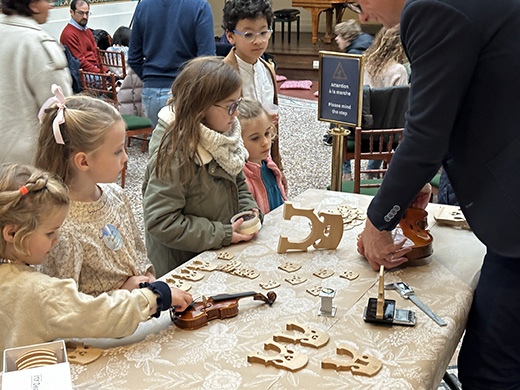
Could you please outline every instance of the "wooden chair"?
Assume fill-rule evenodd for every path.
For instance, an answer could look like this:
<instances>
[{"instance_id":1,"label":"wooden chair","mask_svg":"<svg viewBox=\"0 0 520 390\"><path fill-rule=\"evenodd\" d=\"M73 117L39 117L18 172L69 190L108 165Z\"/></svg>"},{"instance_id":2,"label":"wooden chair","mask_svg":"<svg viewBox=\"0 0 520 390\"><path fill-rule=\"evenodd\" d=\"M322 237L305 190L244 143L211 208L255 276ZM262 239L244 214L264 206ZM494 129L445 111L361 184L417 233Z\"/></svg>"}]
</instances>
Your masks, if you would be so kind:
<instances>
[{"instance_id":1,"label":"wooden chair","mask_svg":"<svg viewBox=\"0 0 520 390\"><path fill-rule=\"evenodd\" d=\"M371 89L365 85L363 93L363 128L352 129L353 134L347 137L344 148L344 160L353 159L354 165L353 180L342 182L342 192L360 193L374 196L378 189L397 146L402 139L403 129L405 122L405 114L408 108L408 97L409 87L405 86ZM380 160L384 162L381 168L375 170L361 169L362 160ZM377 178L361 180L361 174L370 174Z\"/></svg>"},{"instance_id":2,"label":"wooden chair","mask_svg":"<svg viewBox=\"0 0 520 390\"><path fill-rule=\"evenodd\" d=\"M80 76L85 94L101 98L108 103L112 104L119 110L119 104L117 98L115 76L111 74L96 73L86 72L80 69ZM132 138L143 141L142 152L145 152L149 139L153 131L152 122L147 118L130 115L121 115L126 125L126 137L128 141ZM122 172L121 185L124 188L126 176L126 163Z\"/></svg>"},{"instance_id":3,"label":"wooden chair","mask_svg":"<svg viewBox=\"0 0 520 390\"><path fill-rule=\"evenodd\" d=\"M100 70L104 66L108 68L115 68L119 71L114 72L120 78L124 79L126 76L126 72L125 57L123 52L110 51L104 50L97 48L97 52L99 68Z\"/></svg>"}]
</instances>

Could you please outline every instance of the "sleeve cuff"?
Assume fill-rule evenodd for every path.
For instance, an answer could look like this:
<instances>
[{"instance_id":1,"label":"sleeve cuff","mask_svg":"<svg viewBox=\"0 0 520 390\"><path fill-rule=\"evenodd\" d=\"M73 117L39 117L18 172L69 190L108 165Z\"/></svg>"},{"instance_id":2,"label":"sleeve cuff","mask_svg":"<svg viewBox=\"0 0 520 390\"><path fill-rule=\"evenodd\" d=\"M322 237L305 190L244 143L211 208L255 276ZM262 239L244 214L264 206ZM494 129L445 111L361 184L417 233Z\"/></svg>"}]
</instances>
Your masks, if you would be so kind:
<instances>
[{"instance_id":1,"label":"sleeve cuff","mask_svg":"<svg viewBox=\"0 0 520 390\"><path fill-rule=\"evenodd\" d=\"M151 316L154 317L159 317L161 312L169 309L172 305L171 290L167 283L160 281L156 281L152 283L146 282L138 284L140 288L146 288L150 289L153 293L158 295L157 300L157 305L158 309L156 313Z\"/></svg>"}]
</instances>

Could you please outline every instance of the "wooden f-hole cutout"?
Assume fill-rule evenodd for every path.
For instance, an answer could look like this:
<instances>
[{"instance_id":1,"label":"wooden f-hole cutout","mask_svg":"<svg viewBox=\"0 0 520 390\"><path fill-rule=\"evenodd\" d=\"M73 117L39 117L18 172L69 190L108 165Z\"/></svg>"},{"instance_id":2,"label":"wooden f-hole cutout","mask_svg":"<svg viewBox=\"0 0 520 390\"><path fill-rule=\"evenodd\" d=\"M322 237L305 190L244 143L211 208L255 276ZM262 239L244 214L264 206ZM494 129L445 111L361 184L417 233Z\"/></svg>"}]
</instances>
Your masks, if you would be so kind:
<instances>
[{"instance_id":1,"label":"wooden f-hole cutout","mask_svg":"<svg viewBox=\"0 0 520 390\"><path fill-rule=\"evenodd\" d=\"M284 220L289 220L294 216L301 216L309 219L311 226L311 232L307 237L300 241L289 241L289 238L281 235L279 239L277 253L284 253L289 250L296 250L307 251L308 247L312 245L316 248L334 249L338 246L343 234L343 220L341 214L322 212L318 213L319 217L323 218L323 222L314 212L314 209L295 208L291 202L285 202L283 216Z\"/></svg>"}]
</instances>

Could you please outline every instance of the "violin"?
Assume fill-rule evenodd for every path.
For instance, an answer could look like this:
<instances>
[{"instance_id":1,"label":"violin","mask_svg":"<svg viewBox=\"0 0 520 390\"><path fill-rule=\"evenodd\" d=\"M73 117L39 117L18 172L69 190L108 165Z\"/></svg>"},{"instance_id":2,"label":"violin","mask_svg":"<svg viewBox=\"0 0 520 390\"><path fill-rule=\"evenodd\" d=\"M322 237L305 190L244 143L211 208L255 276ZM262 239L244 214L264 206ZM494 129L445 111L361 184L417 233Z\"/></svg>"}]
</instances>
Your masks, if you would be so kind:
<instances>
[{"instance_id":1,"label":"violin","mask_svg":"<svg viewBox=\"0 0 520 390\"><path fill-rule=\"evenodd\" d=\"M433 239L432 235L426 230L427 224L427 217L428 213L423 209L410 207L406 212L399 225L403 232L404 236L411 240L413 243L412 250L404 256L411 260L416 260L424 258L431 255L433 251L432 243Z\"/></svg>"},{"instance_id":2,"label":"violin","mask_svg":"<svg viewBox=\"0 0 520 390\"><path fill-rule=\"evenodd\" d=\"M201 302L193 302L184 312L175 312L174 308L170 308L170 316L175 325L183 329L197 329L207 324L207 322L216 319L223 319L236 316L238 313L238 302L241 298L248 297L253 297L254 300L260 300L271 306L276 299L276 294L273 290L267 293L267 297L261 293L257 293L253 291L234 294L220 294L207 298L203 296Z\"/></svg>"}]
</instances>

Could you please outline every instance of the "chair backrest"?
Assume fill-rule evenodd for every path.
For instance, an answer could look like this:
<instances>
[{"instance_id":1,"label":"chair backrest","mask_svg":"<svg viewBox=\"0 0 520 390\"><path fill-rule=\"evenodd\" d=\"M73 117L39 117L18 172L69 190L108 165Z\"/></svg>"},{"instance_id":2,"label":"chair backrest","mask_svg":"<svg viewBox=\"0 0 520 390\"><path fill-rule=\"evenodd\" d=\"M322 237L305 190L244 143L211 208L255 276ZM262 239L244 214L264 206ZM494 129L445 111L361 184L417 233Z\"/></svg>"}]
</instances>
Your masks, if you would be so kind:
<instances>
[{"instance_id":1,"label":"chair backrest","mask_svg":"<svg viewBox=\"0 0 520 390\"><path fill-rule=\"evenodd\" d=\"M354 152L347 152L345 158L354 159L354 193L360 193L360 188L372 188L381 186L381 180L369 181L365 183L361 181L361 174L369 174L375 177L382 178L386 172L395 150L403 137L403 128L405 124L405 115L408 109L408 103L409 85L384 88L370 88L370 114L373 120L371 129L358 128L354 129ZM362 160L383 160L383 165L377 169L362 169Z\"/></svg>"},{"instance_id":2,"label":"chair backrest","mask_svg":"<svg viewBox=\"0 0 520 390\"><path fill-rule=\"evenodd\" d=\"M97 47L98 61L99 65L99 69L103 69L103 66L107 68L121 78L125 78L127 73L126 72L126 68L124 52L120 51L115 51L103 50Z\"/></svg>"},{"instance_id":3,"label":"chair backrest","mask_svg":"<svg viewBox=\"0 0 520 390\"><path fill-rule=\"evenodd\" d=\"M118 110L119 104L117 98L117 94L115 78L113 74L87 72L80 69L79 71L84 93L95 97L99 97L108 103L114 105Z\"/></svg>"}]
</instances>

